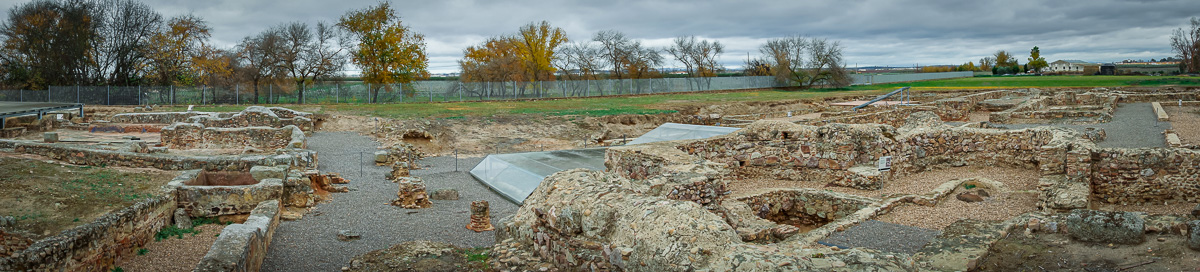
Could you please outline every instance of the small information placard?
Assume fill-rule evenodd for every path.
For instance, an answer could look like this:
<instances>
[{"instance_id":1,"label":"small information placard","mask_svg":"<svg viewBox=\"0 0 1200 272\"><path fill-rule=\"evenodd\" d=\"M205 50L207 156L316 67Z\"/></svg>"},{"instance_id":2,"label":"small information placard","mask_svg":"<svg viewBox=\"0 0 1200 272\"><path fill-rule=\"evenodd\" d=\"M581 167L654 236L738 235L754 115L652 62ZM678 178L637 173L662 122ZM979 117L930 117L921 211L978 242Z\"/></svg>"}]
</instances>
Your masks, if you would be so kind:
<instances>
[{"instance_id":1,"label":"small information placard","mask_svg":"<svg viewBox=\"0 0 1200 272\"><path fill-rule=\"evenodd\" d=\"M890 156L884 156L879 158L877 166L878 170L882 172L884 171L888 171L891 169L892 163L892 157Z\"/></svg>"}]
</instances>

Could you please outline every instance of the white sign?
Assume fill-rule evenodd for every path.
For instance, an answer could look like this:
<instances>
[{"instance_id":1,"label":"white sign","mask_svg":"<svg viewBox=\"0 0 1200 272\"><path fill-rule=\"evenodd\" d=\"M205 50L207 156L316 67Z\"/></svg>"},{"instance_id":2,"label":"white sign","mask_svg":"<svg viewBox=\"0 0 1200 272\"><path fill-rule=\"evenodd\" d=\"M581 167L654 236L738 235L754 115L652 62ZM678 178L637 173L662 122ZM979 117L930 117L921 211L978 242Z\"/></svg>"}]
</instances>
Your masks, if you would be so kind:
<instances>
[{"instance_id":1,"label":"white sign","mask_svg":"<svg viewBox=\"0 0 1200 272\"><path fill-rule=\"evenodd\" d=\"M193 111L193 109L194 105L189 105L187 111L189 112Z\"/></svg>"},{"instance_id":2,"label":"white sign","mask_svg":"<svg viewBox=\"0 0 1200 272\"><path fill-rule=\"evenodd\" d=\"M884 156L880 158L879 158L877 166L878 170L882 172L884 171L888 171L891 169L892 163L892 157L890 156Z\"/></svg>"}]
</instances>

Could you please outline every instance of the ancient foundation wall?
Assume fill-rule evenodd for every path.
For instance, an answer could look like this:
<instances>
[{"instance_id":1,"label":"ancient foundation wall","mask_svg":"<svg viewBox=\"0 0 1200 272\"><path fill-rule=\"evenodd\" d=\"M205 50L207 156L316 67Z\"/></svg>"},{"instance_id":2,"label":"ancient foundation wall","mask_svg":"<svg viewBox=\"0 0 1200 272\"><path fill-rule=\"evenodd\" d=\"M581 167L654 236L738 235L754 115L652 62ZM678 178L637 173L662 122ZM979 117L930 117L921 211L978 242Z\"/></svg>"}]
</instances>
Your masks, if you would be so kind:
<instances>
[{"instance_id":1,"label":"ancient foundation wall","mask_svg":"<svg viewBox=\"0 0 1200 272\"><path fill-rule=\"evenodd\" d=\"M1037 128L1017 130L1007 130L972 128L948 128L929 130L905 135L896 138L900 147L898 152L893 153L893 170L897 174L909 174L923 171L930 167L945 165L1002 165L1035 168L1040 161L1038 155L1043 152L1043 146L1048 145L1058 137L1063 140L1069 136L1070 131L1045 128Z\"/></svg>"},{"instance_id":2,"label":"ancient foundation wall","mask_svg":"<svg viewBox=\"0 0 1200 272\"><path fill-rule=\"evenodd\" d=\"M1090 178L1093 196L1098 200L1108 203L1120 203L1124 204L1141 203L1186 202L1191 203L1200 202L1200 151L1180 148L1152 148L1130 149L1102 148L1090 151Z\"/></svg>"},{"instance_id":3,"label":"ancient foundation wall","mask_svg":"<svg viewBox=\"0 0 1200 272\"><path fill-rule=\"evenodd\" d=\"M212 185L204 186L188 184L199 178L203 172L199 170L186 171L168 183L167 187L175 192L179 208L185 209L191 217L213 217L223 215L245 214L250 212L263 201L281 199L283 192L283 180L279 178L267 178L259 180L255 184L243 185Z\"/></svg>"},{"instance_id":4,"label":"ancient foundation wall","mask_svg":"<svg viewBox=\"0 0 1200 272\"><path fill-rule=\"evenodd\" d=\"M197 116L216 116L216 114L211 112L153 112L151 113L123 113L114 115L108 119L111 123L116 123L143 124L171 124L181 122L187 122L189 118Z\"/></svg>"},{"instance_id":5,"label":"ancient foundation wall","mask_svg":"<svg viewBox=\"0 0 1200 272\"><path fill-rule=\"evenodd\" d=\"M997 90L951 98L934 101L934 106L937 107L936 113L945 121L959 121L966 120L969 113L976 111L979 107L979 103L985 100L1001 98L1011 93L1011 91L1005 90Z\"/></svg>"},{"instance_id":6,"label":"ancient foundation wall","mask_svg":"<svg viewBox=\"0 0 1200 272\"><path fill-rule=\"evenodd\" d=\"M210 249L193 271L204 272L253 271L259 271L272 239L280 221L280 203L277 199L259 203L253 210L247 220L243 223L226 226Z\"/></svg>"},{"instance_id":7,"label":"ancient foundation wall","mask_svg":"<svg viewBox=\"0 0 1200 272\"><path fill-rule=\"evenodd\" d=\"M13 256L0 259L0 271L107 271L116 266L119 260L133 257L137 249L153 240L155 234L163 227L169 224L176 205L173 193L145 199L129 207L103 216L91 223L65 231L55 236L38 241L26 249Z\"/></svg>"},{"instance_id":8,"label":"ancient foundation wall","mask_svg":"<svg viewBox=\"0 0 1200 272\"><path fill-rule=\"evenodd\" d=\"M173 148L191 149L198 148L242 148L247 146L262 149L299 148L305 148L306 144L305 136L302 130L298 127L290 125L281 128L259 127L225 128L206 127L200 124L192 123L177 123L162 129L161 142Z\"/></svg>"},{"instance_id":9,"label":"ancient foundation wall","mask_svg":"<svg viewBox=\"0 0 1200 272\"><path fill-rule=\"evenodd\" d=\"M118 166L140 168L154 168L166 170L187 170L196 169L238 171L248 171L251 167L260 165L264 166L287 165L305 168L315 168L317 164L317 153L309 150L289 149L281 154L267 155L241 155L207 156L197 157L127 152L84 148L67 144L40 143L0 139L0 148L11 149L15 152L40 155L77 165L106 166Z\"/></svg>"},{"instance_id":10,"label":"ancient foundation wall","mask_svg":"<svg viewBox=\"0 0 1200 272\"><path fill-rule=\"evenodd\" d=\"M313 127L313 123L312 119L308 118L309 114L290 110L282 108L267 108L259 106L251 106L242 111L227 117L209 116L202 115L189 118L187 122L192 123L198 123L207 127L230 128L257 127L263 127L282 128L290 125L298 127L303 131L312 131ZM291 117L282 117L277 114L282 113Z\"/></svg>"}]
</instances>

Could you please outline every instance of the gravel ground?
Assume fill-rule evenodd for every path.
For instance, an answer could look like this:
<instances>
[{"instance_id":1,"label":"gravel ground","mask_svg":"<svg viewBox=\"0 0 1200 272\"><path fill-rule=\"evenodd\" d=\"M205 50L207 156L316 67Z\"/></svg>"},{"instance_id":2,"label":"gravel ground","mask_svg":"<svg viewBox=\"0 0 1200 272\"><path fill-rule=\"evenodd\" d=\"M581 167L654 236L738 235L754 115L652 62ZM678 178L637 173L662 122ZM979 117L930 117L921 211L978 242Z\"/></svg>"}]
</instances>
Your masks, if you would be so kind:
<instances>
[{"instance_id":1,"label":"gravel ground","mask_svg":"<svg viewBox=\"0 0 1200 272\"><path fill-rule=\"evenodd\" d=\"M961 219L971 219L991 221L1002 221L1029 212L1037 211L1038 193L1034 192L1023 192L1001 193L990 190L991 196L981 202L969 203L955 199L958 191L948 195L933 207L923 206L912 204L906 204L895 208L888 213L877 217L876 220L892 223L929 229L941 230L952 223Z\"/></svg>"},{"instance_id":2,"label":"gravel ground","mask_svg":"<svg viewBox=\"0 0 1200 272\"><path fill-rule=\"evenodd\" d=\"M833 233L824 240L818 242L842 247L859 248L868 248L886 252L910 254L914 254L934 238L942 233L941 231L872 220L867 220L843 231Z\"/></svg>"},{"instance_id":3,"label":"gravel ground","mask_svg":"<svg viewBox=\"0 0 1200 272\"><path fill-rule=\"evenodd\" d=\"M1167 122L1159 123L1150 103L1127 103L1118 105L1111 122L1106 123L1083 125L1041 124L996 124L997 126L1015 129L1042 126L1064 127L1081 131L1087 128L1103 128L1106 133L1106 139L1097 144L1101 147L1120 148L1165 147L1165 142L1162 132L1166 129L1170 129L1172 124Z\"/></svg>"},{"instance_id":4,"label":"gravel ground","mask_svg":"<svg viewBox=\"0 0 1200 272\"><path fill-rule=\"evenodd\" d=\"M1183 144L1200 145L1200 107L1192 106L1178 107L1180 106L1167 106L1167 103L1163 105L1168 115L1171 125Z\"/></svg>"},{"instance_id":5,"label":"gravel ground","mask_svg":"<svg viewBox=\"0 0 1200 272\"><path fill-rule=\"evenodd\" d=\"M407 241L422 240L445 242L462 247L488 247L494 244L494 231L478 233L464 228L469 221L469 205L471 201L486 200L490 203L493 224L503 217L514 213L517 207L472 178L467 172L483 158L466 158L459 160L459 172L455 172L453 157L437 157L424 159L418 163L423 169L410 171L412 175L423 178L429 191L442 188L458 189L461 199L453 201L434 201L433 207L425 209L405 209L388 205L395 197L398 187L383 177L391 168L384 166L375 166L372 160L378 144L370 138L355 133L343 132L315 132L308 140L309 147L319 153L321 172L337 172L351 180L346 186L352 189L346 193L334 193L332 202L320 204L299 221L284 221L277 230L262 267L262 271L338 271L349 262L352 257ZM337 240L339 230L348 230L361 234L361 239L344 242ZM359 152L363 152L363 163L359 163ZM363 174L359 176L360 166Z\"/></svg>"},{"instance_id":6,"label":"gravel ground","mask_svg":"<svg viewBox=\"0 0 1200 272\"><path fill-rule=\"evenodd\" d=\"M214 243L225 226L221 224L207 224L194 228L201 231L197 235L185 234L181 240L174 237L158 241L151 241L144 248L148 250L144 255L134 255L134 258L126 260L117 265L124 271L132 272L149 271L192 271Z\"/></svg>"}]
</instances>

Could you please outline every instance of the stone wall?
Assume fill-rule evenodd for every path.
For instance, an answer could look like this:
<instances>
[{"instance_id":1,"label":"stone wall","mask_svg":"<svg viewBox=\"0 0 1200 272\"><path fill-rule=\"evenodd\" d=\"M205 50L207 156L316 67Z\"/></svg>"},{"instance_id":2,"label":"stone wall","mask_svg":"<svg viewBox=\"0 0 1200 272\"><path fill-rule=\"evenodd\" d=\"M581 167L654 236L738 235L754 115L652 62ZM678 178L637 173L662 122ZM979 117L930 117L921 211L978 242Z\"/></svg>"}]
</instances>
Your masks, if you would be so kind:
<instances>
[{"instance_id":1,"label":"stone wall","mask_svg":"<svg viewBox=\"0 0 1200 272\"><path fill-rule=\"evenodd\" d=\"M208 112L152 112L150 113L126 113L116 114L109 118L109 122L116 123L141 124L171 124L181 122L187 122L191 117L200 116L217 116L216 113Z\"/></svg>"},{"instance_id":2,"label":"stone wall","mask_svg":"<svg viewBox=\"0 0 1200 272\"><path fill-rule=\"evenodd\" d=\"M266 166L287 165L305 168L315 168L317 164L317 153L310 150L288 149L273 155L245 155L201 156L197 157L172 155L139 153L93 149L68 144L54 143L41 143L0 139L0 148L10 149L14 152L41 155L57 160L78 165L105 166L118 166L140 168L154 168L166 170L187 170L196 169L238 171L249 171L251 167L261 165Z\"/></svg>"},{"instance_id":3,"label":"stone wall","mask_svg":"<svg viewBox=\"0 0 1200 272\"><path fill-rule=\"evenodd\" d=\"M1200 151L1180 148L1152 148L1130 149L1103 148L1090 151L1090 171L1083 174L1089 174L1094 197L1099 201L1124 204L1177 202L1193 203L1200 202Z\"/></svg>"},{"instance_id":4,"label":"stone wall","mask_svg":"<svg viewBox=\"0 0 1200 272\"><path fill-rule=\"evenodd\" d=\"M191 149L200 148L242 148L247 146L262 149L299 148L306 148L305 136L301 128L291 125L280 128L258 127L224 128L205 127L204 125L193 123L176 123L162 129L161 143L173 148Z\"/></svg>"},{"instance_id":5,"label":"stone wall","mask_svg":"<svg viewBox=\"0 0 1200 272\"><path fill-rule=\"evenodd\" d=\"M269 108L258 106L251 106L240 112L234 114L228 117L222 117L207 115L199 115L188 118L188 123L196 123L201 124L205 127L233 128L252 127L263 127L282 128L290 125L298 127L303 131L313 131L313 120L307 117L309 113L298 112L283 108ZM281 113L291 117L283 117L276 114Z\"/></svg>"},{"instance_id":6,"label":"stone wall","mask_svg":"<svg viewBox=\"0 0 1200 272\"><path fill-rule=\"evenodd\" d=\"M185 209L191 217L213 217L223 215L231 215L248 213L263 201L272 200L280 200L283 195L283 179L277 178L265 178L254 184L244 185L205 186L199 185L188 185L204 174L202 170L185 171L170 182L166 186L175 192L179 208Z\"/></svg>"},{"instance_id":7,"label":"stone wall","mask_svg":"<svg viewBox=\"0 0 1200 272\"><path fill-rule=\"evenodd\" d=\"M210 249L193 271L200 272L259 271L272 239L280 221L280 203L277 199L258 203L244 223L226 226Z\"/></svg>"},{"instance_id":8,"label":"stone wall","mask_svg":"<svg viewBox=\"0 0 1200 272\"><path fill-rule=\"evenodd\" d=\"M10 257L0 259L0 271L89 271L106 272L113 268L120 260L133 257L137 249L153 240L155 233L171 222L171 217L176 205L174 195L168 194L145 199L129 207L103 216L90 223L63 232L55 236L38 241L24 250Z\"/></svg>"},{"instance_id":9,"label":"stone wall","mask_svg":"<svg viewBox=\"0 0 1200 272\"><path fill-rule=\"evenodd\" d=\"M979 110L979 103L985 100L1001 98L1013 92L1006 90L997 90L950 98L934 101L934 106L936 106L938 115L945 121L962 121L967 119L969 113Z\"/></svg>"},{"instance_id":10,"label":"stone wall","mask_svg":"<svg viewBox=\"0 0 1200 272\"><path fill-rule=\"evenodd\" d=\"M836 195L830 192L821 192L814 189L782 189L774 191L738 198L738 200L746 203L757 216L780 224L799 225L807 225L813 227L819 227L829 222L847 217L873 204L875 201L854 196L841 194Z\"/></svg>"}]
</instances>

